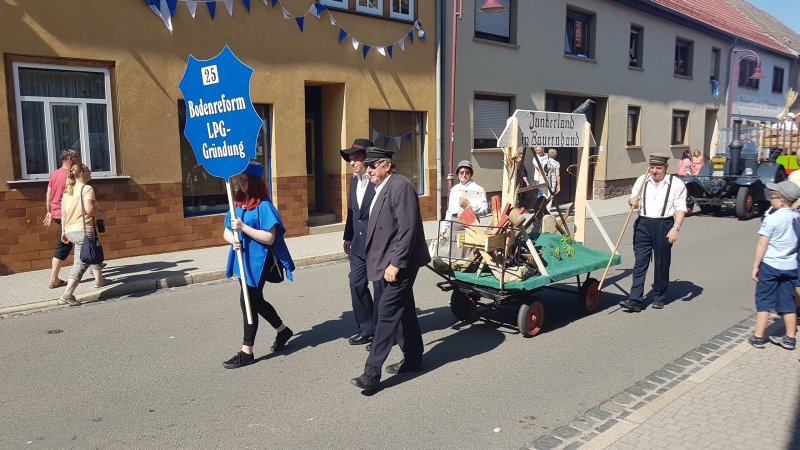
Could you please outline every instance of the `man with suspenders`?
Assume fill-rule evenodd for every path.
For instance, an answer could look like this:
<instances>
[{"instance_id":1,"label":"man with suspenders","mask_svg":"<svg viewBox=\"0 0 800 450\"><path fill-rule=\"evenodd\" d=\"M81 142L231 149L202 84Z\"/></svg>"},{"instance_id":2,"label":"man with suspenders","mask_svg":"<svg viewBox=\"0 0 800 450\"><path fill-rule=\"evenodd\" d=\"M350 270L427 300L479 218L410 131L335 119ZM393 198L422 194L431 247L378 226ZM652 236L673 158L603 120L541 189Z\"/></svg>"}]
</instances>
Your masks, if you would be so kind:
<instances>
[{"instance_id":1,"label":"man with suspenders","mask_svg":"<svg viewBox=\"0 0 800 450\"><path fill-rule=\"evenodd\" d=\"M641 312L643 305L645 280L652 253L655 265L653 290L654 294L652 305L653 309L663 309L668 284L672 245L677 241L686 212L686 188L681 178L667 174L669 155L654 153L649 156L649 174L638 177L634 185L628 203L634 207L639 206L639 216L634 225L633 241L635 258L632 283L629 299L619 302L620 306L630 312Z\"/></svg>"}]
</instances>

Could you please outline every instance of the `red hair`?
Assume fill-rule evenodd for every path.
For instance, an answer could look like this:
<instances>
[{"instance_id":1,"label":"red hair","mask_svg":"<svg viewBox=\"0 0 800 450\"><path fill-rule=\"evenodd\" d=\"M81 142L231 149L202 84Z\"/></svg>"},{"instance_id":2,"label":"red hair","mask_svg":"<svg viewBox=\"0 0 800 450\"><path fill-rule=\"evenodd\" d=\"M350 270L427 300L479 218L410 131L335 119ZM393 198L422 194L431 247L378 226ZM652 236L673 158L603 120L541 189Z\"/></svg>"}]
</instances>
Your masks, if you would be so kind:
<instances>
[{"instance_id":1,"label":"red hair","mask_svg":"<svg viewBox=\"0 0 800 450\"><path fill-rule=\"evenodd\" d=\"M238 189L234 196L235 205L243 208L246 210L253 210L259 205L262 200L270 201L267 192L267 188L263 177L260 177L248 175L247 192Z\"/></svg>"}]
</instances>

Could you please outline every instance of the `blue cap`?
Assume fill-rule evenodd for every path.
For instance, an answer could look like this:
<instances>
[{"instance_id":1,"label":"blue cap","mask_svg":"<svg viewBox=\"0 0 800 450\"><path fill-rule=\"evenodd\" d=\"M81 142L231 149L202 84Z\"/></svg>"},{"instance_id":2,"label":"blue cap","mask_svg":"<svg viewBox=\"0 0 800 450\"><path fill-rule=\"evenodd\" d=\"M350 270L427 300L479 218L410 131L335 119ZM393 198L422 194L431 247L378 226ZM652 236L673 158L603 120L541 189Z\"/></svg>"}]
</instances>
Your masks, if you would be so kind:
<instances>
[{"instance_id":1,"label":"blue cap","mask_svg":"<svg viewBox=\"0 0 800 450\"><path fill-rule=\"evenodd\" d=\"M250 176L262 177L264 174L264 167L259 163L254 161L250 161L248 165L242 173L246 174Z\"/></svg>"}]
</instances>

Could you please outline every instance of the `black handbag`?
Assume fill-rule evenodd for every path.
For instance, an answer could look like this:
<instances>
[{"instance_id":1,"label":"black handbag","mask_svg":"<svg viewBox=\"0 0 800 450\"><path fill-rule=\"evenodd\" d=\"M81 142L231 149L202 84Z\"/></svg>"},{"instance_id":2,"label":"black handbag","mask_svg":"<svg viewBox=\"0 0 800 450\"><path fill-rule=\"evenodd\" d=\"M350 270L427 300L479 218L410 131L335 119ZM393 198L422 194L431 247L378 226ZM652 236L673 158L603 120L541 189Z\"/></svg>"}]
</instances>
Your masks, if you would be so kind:
<instances>
[{"instance_id":1,"label":"black handbag","mask_svg":"<svg viewBox=\"0 0 800 450\"><path fill-rule=\"evenodd\" d=\"M99 240L99 236L96 229L96 221L93 221L95 228L94 239L91 239L87 232L86 225L86 215L83 198L83 185L80 194L81 200L82 216L84 232L84 238L80 253L80 258L82 262L91 265L100 265L104 260L104 252Z\"/></svg>"},{"instance_id":2,"label":"black handbag","mask_svg":"<svg viewBox=\"0 0 800 450\"><path fill-rule=\"evenodd\" d=\"M279 283L283 282L285 278L285 273L284 275L285 268L280 259L279 259L271 246L269 246L269 255L266 260L264 270L266 273L265 278L268 283Z\"/></svg>"}]
</instances>

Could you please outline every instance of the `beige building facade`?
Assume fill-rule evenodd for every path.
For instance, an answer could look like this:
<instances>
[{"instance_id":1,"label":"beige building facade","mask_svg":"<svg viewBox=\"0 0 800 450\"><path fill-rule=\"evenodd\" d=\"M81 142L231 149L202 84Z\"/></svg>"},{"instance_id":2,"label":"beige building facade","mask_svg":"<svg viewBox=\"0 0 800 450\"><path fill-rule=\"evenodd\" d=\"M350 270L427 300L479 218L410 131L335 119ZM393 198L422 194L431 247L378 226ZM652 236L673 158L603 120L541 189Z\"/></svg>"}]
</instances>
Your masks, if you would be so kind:
<instances>
[{"instance_id":1,"label":"beige building facade","mask_svg":"<svg viewBox=\"0 0 800 450\"><path fill-rule=\"evenodd\" d=\"M232 15L218 1L214 20L203 2L198 3L194 19L182 1L171 18L172 33L143 1L106 2L92 1L25 2L12 0L0 4L0 48L5 62L0 78L6 105L0 109L0 146L7 164L0 166L0 233L0 275L49 267L56 240L57 229L42 226L48 175L61 165L57 156L62 148L77 148L91 170L107 230L102 237L107 259L221 245L222 223L227 206L224 184L197 166L192 150L182 134L186 111L178 86L190 54L199 59L213 58L226 45L253 70L251 98L264 123L257 148L258 159L265 164L272 198L281 213L289 237L308 234L311 218L328 215L340 223L346 213L346 192L351 171L338 152L360 137L375 139L376 145L396 150L401 172L417 183L425 220L436 218L436 152L430 149L436 140L436 50L434 40L420 38L435 35L435 2L380 0L365 10L357 0L328 0L317 18L307 10L313 2L252 3L249 12L240 0L235 1Z\"/></svg>"}]
</instances>

